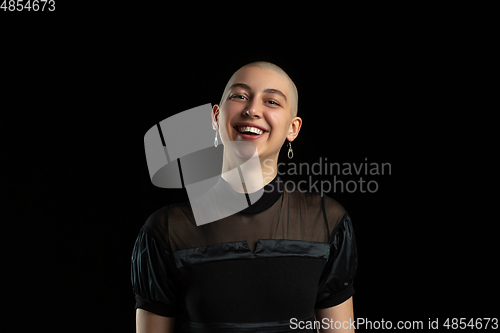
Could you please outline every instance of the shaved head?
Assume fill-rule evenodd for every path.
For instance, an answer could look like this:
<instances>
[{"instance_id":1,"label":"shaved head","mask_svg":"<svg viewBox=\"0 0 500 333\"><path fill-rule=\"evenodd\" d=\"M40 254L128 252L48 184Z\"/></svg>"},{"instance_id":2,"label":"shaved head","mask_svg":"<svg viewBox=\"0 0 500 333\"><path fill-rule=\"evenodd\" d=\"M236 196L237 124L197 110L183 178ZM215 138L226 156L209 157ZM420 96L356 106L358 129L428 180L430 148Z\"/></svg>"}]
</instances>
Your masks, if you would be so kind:
<instances>
[{"instance_id":1,"label":"shaved head","mask_svg":"<svg viewBox=\"0 0 500 333\"><path fill-rule=\"evenodd\" d=\"M289 94L291 109L292 117L296 117L298 110L298 92L296 87L294 83L288 75L283 69L273 63L262 61L257 62L253 62L243 66L231 76L224 90L220 103L222 103L230 87L233 83L235 77L238 72L245 68L253 67L257 67L265 70L269 70L277 73L282 76L288 81L289 87Z\"/></svg>"}]
</instances>

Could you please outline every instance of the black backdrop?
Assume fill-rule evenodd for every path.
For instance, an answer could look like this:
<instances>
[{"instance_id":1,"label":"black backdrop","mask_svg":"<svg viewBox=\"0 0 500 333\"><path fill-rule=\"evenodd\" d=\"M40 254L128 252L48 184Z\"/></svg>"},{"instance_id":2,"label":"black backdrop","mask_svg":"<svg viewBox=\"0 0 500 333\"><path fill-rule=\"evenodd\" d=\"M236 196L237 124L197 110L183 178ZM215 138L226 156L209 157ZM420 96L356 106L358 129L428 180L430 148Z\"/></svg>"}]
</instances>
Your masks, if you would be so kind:
<instances>
[{"instance_id":1,"label":"black backdrop","mask_svg":"<svg viewBox=\"0 0 500 333\"><path fill-rule=\"evenodd\" d=\"M4 303L16 314L25 314L18 331L38 328L63 332L133 332L135 323L134 299L130 279L130 257L138 230L152 212L165 205L188 199L184 190L158 189L150 183L143 145L143 135L154 124L174 114L205 103L218 103L225 84L234 71L249 61L268 60L284 68L296 83L299 91L299 116L303 118L302 131L293 145L296 162L315 162L327 156L329 162L364 162L391 163L391 175L366 177L379 183L377 193L328 193L348 210L353 220L359 250L359 266L354 303L356 317L372 320L422 320L427 327L429 318L467 317L493 317L497 314L491 300L499 293L493 283L498 274L492 265L494 241L470 210L470 192L465 191L457 168L456 141L443 108L450 96L445 83L454 80L446 47L428 40L404 43L400 38L384 40L369 34L350 42L325 43L324 37L300 46L280 40L269 44L264 35L246 39L226 37L222 32L205 46L198 35L185 36L191 49L170 39L172 32L150 34L122 20L120 28L102 21L98 29L87 20L87 26L71 25L72 16L58 17L58 21L46 22L39 34L10 33L4 44L3 62L8 74L3 76L2 114L6 115L2 124L6 190L4 233L5 274L10 280L4 287ZM288 161L283 153L280 161Z\"/></svg>"}]
</instances>

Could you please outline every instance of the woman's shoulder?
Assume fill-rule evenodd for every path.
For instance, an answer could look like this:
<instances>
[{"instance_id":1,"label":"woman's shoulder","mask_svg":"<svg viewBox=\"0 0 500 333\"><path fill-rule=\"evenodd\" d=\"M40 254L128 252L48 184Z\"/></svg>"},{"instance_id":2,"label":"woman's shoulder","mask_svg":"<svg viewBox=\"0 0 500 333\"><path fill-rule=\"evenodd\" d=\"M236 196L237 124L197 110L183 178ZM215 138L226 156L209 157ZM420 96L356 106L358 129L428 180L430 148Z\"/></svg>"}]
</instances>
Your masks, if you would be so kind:
<instances>
[{"instance_id":1,"label":"woman's shoulder","mask_svg":"<svg viewBox=\"0 0 500 333\"><path fill-rule=\"evenodd\" d=\"M290 191L284 191L286 192L292 206L300 207L304 205L306 209L301 211L306 211L312 214L318 214L323 215L323 218L327 221L330 228L334 228L348 216L346 209L330 194L328 196L327 194L313 191L301 191L297 189Z\"/></svg>"},{"instance_id":2,"label":"woman's shoulder","mask_svg":"<svg viewBox=\"0 0 500 333\"><path fill-rule=\"evenodd\" d=\"M337 200L332 197L328 195L324 194L323 196L324 204L325 209L329 217L330 216L335 216L339 218L342 218L347 215L347 211L345 209Z\"/></svg>"},{"instance_id":3,"label":"woman's shoulder","mask_svg":"<svg viewBox=\"0 0 500 333\"><path fill-rule=\"evenodd\" d=\"M170 244L170 231L172 228L172 224L179 220L179 217L185 219L185 216L190 214L191 208L188 200L184 202L176 203L166 205L158 209L149 215L142 227L145 232L156 240L160 242L165 249L171 249Z\"/></svg>"},{"instance_id":4,"label":"woman's shoulder","mask_svg":"<svg viewBox=\"0 0 500 333\"><path fill-rule=\"evenodd\" d=\"M144 229L151 231L166 231L169 223L175 222L180 217L186 217L186 215L192 215L191 207L189 201L183 201L183 202L168 204L158 209L149 215L144 225Z\"/></svg>"}]
</instances>

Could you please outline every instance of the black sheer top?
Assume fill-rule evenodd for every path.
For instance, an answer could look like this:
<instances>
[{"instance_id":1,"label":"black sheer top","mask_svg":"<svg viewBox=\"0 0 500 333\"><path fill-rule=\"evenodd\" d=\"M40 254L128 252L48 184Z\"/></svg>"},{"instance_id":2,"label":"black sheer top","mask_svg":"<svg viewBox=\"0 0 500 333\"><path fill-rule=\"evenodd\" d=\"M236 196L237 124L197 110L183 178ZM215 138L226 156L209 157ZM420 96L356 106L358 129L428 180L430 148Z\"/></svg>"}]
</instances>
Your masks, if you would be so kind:
<instances>
[{"instance_id":1,"label":"black sheer top","mask_svg":"<svg viewBox=\"0 0 500 333\"><path fill-rule=\"evenodd\" d=\"M332 198L315 193L306 193L285 189L282 181L278 176L264 187L264 193L258 201L242 211L214 222L197 226L189 202L168 205L151 214L139 232L132 255L132 283L137 302L136 307L162 316L176 317L176 332L302 332L291 327L292 321L314 321L314 309L335 306L345 301L354 294L353 281L357 267L357 254L354 234L350 217L341 205ZM221 177L218 184L233 190ZM316 330L301 330L306 333Z\"/></svg>"}]
</instances>

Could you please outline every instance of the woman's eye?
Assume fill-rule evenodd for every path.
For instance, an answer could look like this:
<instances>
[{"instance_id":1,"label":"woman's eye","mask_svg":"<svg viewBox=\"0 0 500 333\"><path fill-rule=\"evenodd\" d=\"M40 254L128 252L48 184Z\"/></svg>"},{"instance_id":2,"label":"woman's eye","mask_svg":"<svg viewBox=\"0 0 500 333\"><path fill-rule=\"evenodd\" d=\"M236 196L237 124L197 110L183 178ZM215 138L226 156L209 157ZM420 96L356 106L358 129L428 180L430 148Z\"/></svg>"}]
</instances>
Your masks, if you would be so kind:
<instances>
[{"instance_id":1,"label":"woman's eye","mask_svg":"<svg viewBox=\"0 0 500 333\"><path fill-rule=\"evenodd\" d=\"M231 99L235 98L240 99L246 99L244 95L235 94L235 95L230 96Z\"/></svg>"}]
</instances>

